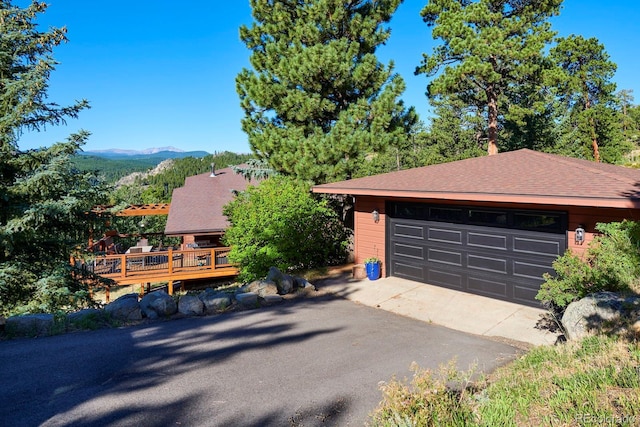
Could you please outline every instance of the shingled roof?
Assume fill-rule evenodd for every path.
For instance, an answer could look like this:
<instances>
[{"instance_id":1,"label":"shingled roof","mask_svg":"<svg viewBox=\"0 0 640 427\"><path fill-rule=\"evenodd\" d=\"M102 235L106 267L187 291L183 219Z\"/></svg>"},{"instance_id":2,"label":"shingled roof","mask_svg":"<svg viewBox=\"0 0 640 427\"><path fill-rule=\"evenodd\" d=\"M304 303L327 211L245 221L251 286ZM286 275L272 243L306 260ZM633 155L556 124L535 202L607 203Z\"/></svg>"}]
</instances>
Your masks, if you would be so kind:
<instances>
[{"instance_id":1,"label":"shingled roof","mask_svg":"<svg viewBox=\"0 0 640 427\"><path fill-rule=\"evenodd\" d=\"M249 184L255 184L255 181L247 181L242 175L234 173L229 167L215 172L215 176L211 176L210 172L186 178L184 187L173 189L171 205L164 234L171 235L183 235L222 232L230 225L222 212L223 206L233 199L233 191L244 191Z\"/></svg>"},{"instance_id":2,"label":"shingled roof","mask_svg":"<svg viewBox=\"0 0 640 427\"><path fill-rule=\"evenodd\" d=\"M640 170L539 152L526 149L440 164L315 186L313 192L324 193L431 199L562 205L627 208L640 208Z\"/></svg>"}]
</instances>

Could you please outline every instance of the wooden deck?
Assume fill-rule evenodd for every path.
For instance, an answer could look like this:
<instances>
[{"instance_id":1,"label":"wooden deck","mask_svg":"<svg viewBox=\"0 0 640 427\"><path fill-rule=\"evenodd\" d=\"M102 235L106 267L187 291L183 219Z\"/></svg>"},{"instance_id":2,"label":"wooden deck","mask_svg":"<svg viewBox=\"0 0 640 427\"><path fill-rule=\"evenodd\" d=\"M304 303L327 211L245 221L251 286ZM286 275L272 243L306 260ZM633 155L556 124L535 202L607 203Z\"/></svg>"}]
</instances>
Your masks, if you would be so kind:
<instances>
[{"instance_id":1,"label":"wooden deck","mask_svg":"<svg viewBox=\"0 0 640 427\"><path fill-rule=\"evenodd\" d=\"M168 282L169 295L173 293L173 282L194 279L233 277L238 274L238 269L228 261L229 247L215 247L217 248L176 251L171 249L167 251L108 255L96 258L92 262L82 265L85 269L106 278L112 279L120 285L142 284L156 282Z\"/></svg>"}]
</instances>

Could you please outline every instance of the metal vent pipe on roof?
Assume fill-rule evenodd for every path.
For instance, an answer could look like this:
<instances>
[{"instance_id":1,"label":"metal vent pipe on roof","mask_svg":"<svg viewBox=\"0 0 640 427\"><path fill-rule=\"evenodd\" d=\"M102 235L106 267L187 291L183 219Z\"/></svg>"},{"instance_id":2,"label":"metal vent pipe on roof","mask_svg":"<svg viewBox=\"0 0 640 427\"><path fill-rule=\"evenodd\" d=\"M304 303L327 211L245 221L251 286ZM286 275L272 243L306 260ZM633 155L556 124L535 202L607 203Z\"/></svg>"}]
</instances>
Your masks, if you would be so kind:
<instances>
[{"instance_id":1,"label":"metal vent pipe on roof","mask_svg":"<svg viewBox=\"0 0 640 427\"><path fill-rule=\"evenodd\" d=\"M215 171L215 164L213 163L211 163L211 172L210 177L214 177L216 176Z\"/></svg>"}]
</instances>

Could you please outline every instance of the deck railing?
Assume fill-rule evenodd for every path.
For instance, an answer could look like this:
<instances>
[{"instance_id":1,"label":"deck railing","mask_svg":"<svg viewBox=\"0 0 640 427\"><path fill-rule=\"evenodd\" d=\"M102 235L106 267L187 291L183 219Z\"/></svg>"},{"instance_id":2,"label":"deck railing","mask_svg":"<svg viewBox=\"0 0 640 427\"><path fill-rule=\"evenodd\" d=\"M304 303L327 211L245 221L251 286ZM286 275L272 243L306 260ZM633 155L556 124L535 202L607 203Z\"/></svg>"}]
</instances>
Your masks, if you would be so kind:
<instances>
[{"instance_id":1,"label":"deck railing","mask_svg":"<svg viewBox=\"0 0 640 427\"><path fill-rule=\"evenodd\" d=\"M232 276L237 274L237 268L228 261L229 246L204 249L195 249L180 251L171 249L159 252L134 253L114 255L106 255L85 263L81 266L89 271L106 278L110 278L121 284L139 283L146 282L184 280L190 278L198 278Z\"/></svg>"}]
</instances>

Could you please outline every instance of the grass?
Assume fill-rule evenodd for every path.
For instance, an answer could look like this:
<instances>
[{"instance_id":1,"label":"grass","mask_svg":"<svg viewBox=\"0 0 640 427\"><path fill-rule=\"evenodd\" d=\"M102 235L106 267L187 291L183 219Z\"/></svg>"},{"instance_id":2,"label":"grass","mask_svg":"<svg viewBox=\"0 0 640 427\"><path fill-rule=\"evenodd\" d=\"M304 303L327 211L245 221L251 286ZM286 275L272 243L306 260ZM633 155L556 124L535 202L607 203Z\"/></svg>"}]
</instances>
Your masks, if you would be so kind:
<instances>
[{"instance_id":1,"label":"grass","mask_svg":"<svg viewBox=\"0 0 640 427\"><path fill-rule=\"evenodd\" d=\"M371 425L376 426L540 426L612 425L629 426L640 425L640 361L640 342L626 338L600 335L558 345L537 347L510 364L498 369L489 376L470 382L472 371L457 372L449 365L436 372L415 368L411 382L394 380L381 386L384 399L371 417Z\"/></svg>"}]
</instances>

